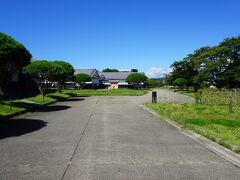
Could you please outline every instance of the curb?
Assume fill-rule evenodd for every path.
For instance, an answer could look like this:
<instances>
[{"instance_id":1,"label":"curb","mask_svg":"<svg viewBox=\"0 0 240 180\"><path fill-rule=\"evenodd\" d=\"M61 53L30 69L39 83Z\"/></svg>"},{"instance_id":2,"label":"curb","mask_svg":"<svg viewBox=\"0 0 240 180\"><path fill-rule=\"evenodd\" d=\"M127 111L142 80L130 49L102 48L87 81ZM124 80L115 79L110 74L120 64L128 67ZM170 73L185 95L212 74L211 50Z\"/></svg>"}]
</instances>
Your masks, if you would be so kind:
<instances>
[{"instance_id":1,"label":"curb","mask_svg":"<svg viewBox=\"0 0 240 180\"><path fill-rule=\"evenodd\" d=\"M213 152L217 154L221 157L234 164L235 166L240 167L240 155L230 150L207 138L188 129L183 128L181 125L169 119L165 118L162 117L155 112L149 108L142 105L139 105L141 108L149 112L162 120L166 121L167 122L173 126L179 131L190 138L194 141L202 145L207 148Z\"/></svg>"}]
</instances>

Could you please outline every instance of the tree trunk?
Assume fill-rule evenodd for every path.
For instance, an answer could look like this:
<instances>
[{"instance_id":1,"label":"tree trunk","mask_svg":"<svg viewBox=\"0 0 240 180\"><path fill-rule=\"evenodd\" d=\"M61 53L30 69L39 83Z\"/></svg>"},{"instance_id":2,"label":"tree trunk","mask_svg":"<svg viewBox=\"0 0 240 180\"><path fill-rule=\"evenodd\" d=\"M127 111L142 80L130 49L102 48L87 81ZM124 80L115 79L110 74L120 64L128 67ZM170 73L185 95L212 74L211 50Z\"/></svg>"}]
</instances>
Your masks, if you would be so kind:
<instances>
[{"instance_id":1,"label":"tree trunk","mask_svg":"<svg viewBox=\"0 0 240 180\"><path fill-rule=\"evenodd\" d=\"M56 88L57 88L57 92L60 93L62 92L62 85L59 83L57 83Z\"/></svg>"}]
</instances>

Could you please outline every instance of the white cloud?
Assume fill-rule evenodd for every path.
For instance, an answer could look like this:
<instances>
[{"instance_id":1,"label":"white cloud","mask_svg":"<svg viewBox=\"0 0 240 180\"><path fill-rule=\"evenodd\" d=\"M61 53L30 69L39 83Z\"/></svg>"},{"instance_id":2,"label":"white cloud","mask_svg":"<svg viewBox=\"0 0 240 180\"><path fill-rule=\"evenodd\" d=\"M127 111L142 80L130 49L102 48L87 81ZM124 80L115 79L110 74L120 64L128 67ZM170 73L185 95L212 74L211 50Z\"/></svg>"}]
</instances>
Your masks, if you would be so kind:
<instances>
[{"instance_id":1,"label":"white cloud","mask_svg":"<svg viewBox=\"0 0 240 180\"><path fill-rule=\"evenodd\" d=\"M164 76L164 74L166 74L170 72L172 70L168 69L167 69L159 67L153 67L151 68L150 68L146 74L149 78L159 78Z\"/></svg>"}]
</instances>

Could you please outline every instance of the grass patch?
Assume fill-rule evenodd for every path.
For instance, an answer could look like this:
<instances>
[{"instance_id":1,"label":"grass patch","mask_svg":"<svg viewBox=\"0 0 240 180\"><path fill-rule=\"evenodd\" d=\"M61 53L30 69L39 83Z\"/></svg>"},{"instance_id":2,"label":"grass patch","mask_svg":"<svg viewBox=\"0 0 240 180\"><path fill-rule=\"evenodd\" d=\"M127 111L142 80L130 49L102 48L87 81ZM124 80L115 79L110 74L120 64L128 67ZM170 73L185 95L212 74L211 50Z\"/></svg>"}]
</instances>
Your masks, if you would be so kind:
<instances>
[{"instance_id":1,"label":"grass patch","mask_svg":"<svg viewBox=\"0 0 240 180\"><path fill-rule=\"evenodd\" d=\"M94 90L90 89L74 90L64 90L64 93L67 94L73 94L77 96L140 96L145 94L149 92L149 90L147 89L142 89L138 90L134 89L129 89L123 88L121 89L113 89L115 90L101 89Z\"/></svg>"},{"instance_id":2,"label":"grass patch","mask_svg":"<svg viewBox=\"0 0 240 180\"><path fill-rule=\"evenodd\" d=\"M34 105L34 104L27 103L20 100L18 100L12 99L12 100L5 101L7 100L1 102L0 105L0 119L3 118L19 113L23 112L27 110L32 110ZM54 103L54 102L67 100L70 96L71 98L71 94L57 93L48 93L44 98L40 95L31 95L33 96L28 95L25 99L37 103L41 105L45 105L50 103Z\"/></svg>"},{"instance_id":3,"label":"grass patch","mask_svg":"<svg viewBox=\"0 0 240 180\"><path fill-rule=\"evenodd\" d=\"M40 104L47 104L52 103L58 101L62 101L67 99L72 96L68 95L70 94L60 93L51 93L47 94L43 99L42 95L38 95L33 97L26 98L29 100Z\"/></svg>"},{"instance_id":4,"label":"grass patch","mask_svg":"<svg viewBox=\"0 0 240 180\"><path fill-rule=\"evenodd\" d=\"M5 116L9 116L9 115L24 111L26 109L23 107L13 106L12 103L14 102L18 102L16 101L4 101L0 103L0 118Z\"/></svg>"},{"instance_id":5,"label":"grass patch","mask_svg":"<svg viewBox=\"0 0 240 180\"><path fill-rule=\"evenodd\" d=\"M240 152L240 107L236 107L234 110L234 113L229 113L226 106L211 105L193 104L164 103L152 104L148 103L144 105L153 110L161 116L172 120L184 126L185 127L194 131L236 152Z\"/></svg>"},{"instance_id":6,"label":"grass patch","mask_svg":"<svg viewBox=\"0 0 240 180\"><path fill-rule=\"evenodd\" d=\"M178 93L181 94L191 97L195 99L195 92L192 90L187 90L189 91L185 90L175 89L173 91Z\"/></svg>"},{"instance_id":7,"label":"grass patch","mask_svg":"<svg viewBox=\"0 0 240 180\"><path fill-rule=\"evenodd\" d=\"M131 89L127 89L105 90L94 90L90 89L92 90L64 90L63 93L58 93L54 91L56 90L50 90L48 94L43 98L42 95L38 94L30 93L19 93L19 95L16 95L9 100L4 100L0 105L0 119L9 116L28 110L32 110L34 105L35 104L31 104L21 101L21 99L29 100L38 104L43 105L49 104L54 102L67 100L69 97L78 96L140 96L146 94L149 90L145 89L137 90Z\"/></svg>"}]
</instances>

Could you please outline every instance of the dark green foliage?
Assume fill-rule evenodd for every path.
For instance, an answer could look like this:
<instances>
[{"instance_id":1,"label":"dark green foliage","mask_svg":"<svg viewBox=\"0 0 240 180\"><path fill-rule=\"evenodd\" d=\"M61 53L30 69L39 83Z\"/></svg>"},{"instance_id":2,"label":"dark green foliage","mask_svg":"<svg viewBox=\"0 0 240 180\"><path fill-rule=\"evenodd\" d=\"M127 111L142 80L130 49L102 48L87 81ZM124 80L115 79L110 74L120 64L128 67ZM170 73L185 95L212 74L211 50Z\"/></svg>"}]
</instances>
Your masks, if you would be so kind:
<instances>
[{"instance_id":1,"label":"dark green foliage","mask_svg":"<svg viewBox=\"0 0 240 180\"><path fill-rule=\"evenodd\" d=\"M34 61L29 65L25 68L26 72L28 72L33 78L36 83L37 83L39 90L43 97L44 97L50 84L49 85L49 81L53 79L53 74L50 73L55 69L54 64L45 60L40 60L38 61Z\"/></svg>"},{"instance_id":2,"label":"dark green foliage","mask_svg":"<svg viewBox=\"0 0 240 180\"><path fill-rule=\"evenodd\" d=\"M61 92L63 86L66 79L66 73L67 73L64 67L59 64L55 62L49 62L50 64L49 71L50 69L49 74L49 81L50 81L55 84L58 92Z\"/></svg>"},{"instance_id":3,"label":"dark green foliage","mask_svg":"<svg viewBox=\"0 0 240 180\"><path fill-rule=\"evenodd\" d=\"M187 83L187 80L183 78L177 78L173 83L173 85L175 85L182 89L183 89L184 85L188 84Z\"/></svg>"},{"instance_id":4,"label":"dark green foliage","mask_svg":"<svg viewBox=\"0 0 240 180\"><path fill-rule=\"evenodd\" d=\"M73 66L69 63L64 61L54 61L54 63L58 64L64 68L65 72L63 77L64 79L64 81L71 80L71 78L72 78L74 74L74 70Z\"/></svg>"},{"instance_id":5,"label":"dark green foliage","mask_svg":"<svg viewBox=\"0 0 240 180\"><path fill-rule=\"evenodd\" d=\"M118 71L120 70L107 68L102 71L103 72L120 72Z\"/></svg>"},{"instance_id":6,"label":"dark green foliage","mask_svg":"<svg viewBox=\"0 0 240 180\"><path fill-rule=\"evenodd\" d=\"M54 61L53 63L57 65L57 66L54 67L57 68L57 69L57 71L55 73L56 75L53 81L57 82L57 88L58 92L62 92L61 91L63 87L65 82L69 80L69 81L73 79L74 73L74 69L72 65L71 64L64 61ZM56 67L61 66L61 69Z\"/></svg>"},{"instance_id":7,"label":"dark green foliage","mask_svg":"<svg viewBox=\"0 0 240 180\"><path fill-rule=\"evenodd\" d=\"M240 87L240 36L226 39L217 46L209 47L204 47L197 50L193 53L188 55L187 57L180 61L175 62L170 66L173 68L173 72L167 77L168 83L169 81L171 85L178 78L183 78L187 80L186 86L193 86L195 90L207 86L214 86L218 88L224 88L222 87L231 88L235 88Z\"/></svg>"},{"instance_id":8,"label":"dark green foliage","mask_svg":"<svg viewBox=\"0 0 240 180\"><path fill-rule=\"evenodd\" d=\"M131 69L131 72L138 72L138 69Z\"/></svg>"},{"instance_id":9,"label":"dark green foliage","mask_svg":"<svg viewBox=\"0 0 240 180\"><path fill-rule=\"evenodd\" d=\"M32 57L29 51L21 44L9 36L5 34L0 32L0 98L3 96L11 79L14 74L21 70L22 67L30 63L31 57Z\"/></svg>"},{"instance_id":10,"label":"dark green foliage","mask_svg":"<svg viewBox=\"0 0 240 180\"><path fill-rule=\"evenodd\" d=\"M136 89L140 88L141 83L142 83L146 82L148 78L144 75L146 74L140 73L134 73L130 74L126 79L126 83L127 82L132 85L134 85L132 86Z\"/></svg>"},{"instance_id":11,"label":"dark green foliage","mask_svg":"<svg viewBox=\"0 0 240 180\"><path fill-rule=\"evenodd\" d=\"M32 76L34 80L38 85L39 90L43 97L46 93L49 88L53 83L56 85L58 92L62 92L61 91L65 82L73 77L74 70L72 66L68 63L63 61L50 61L42 60L38 61L35 61L26 67L26 72L28 72Z\"/></svg>"},{"instance_id":12,"label":"dark green foliage","mask_svg":"<svg viewBox=\"0 0 240 180\"><path fill-rule=\"evenodd\" d=\"M162 87L163 85L162 81L160 80L150 79L146 81L146 85L150 88L158 87Z\"/></svg>"},{"instance_id":13,"label":"dark green foliage","mask_svg":"<svg viewBox=\"0 0 240 180\"><path fill-rule=\"evenodd\" d=\"M91 80L91 78L88 74L80 73L76 75L75 76L75 81L79 84L81 89L85 87L84 86L86 85L86 82L90 82Z\"/></svg>"}]
</instances>

